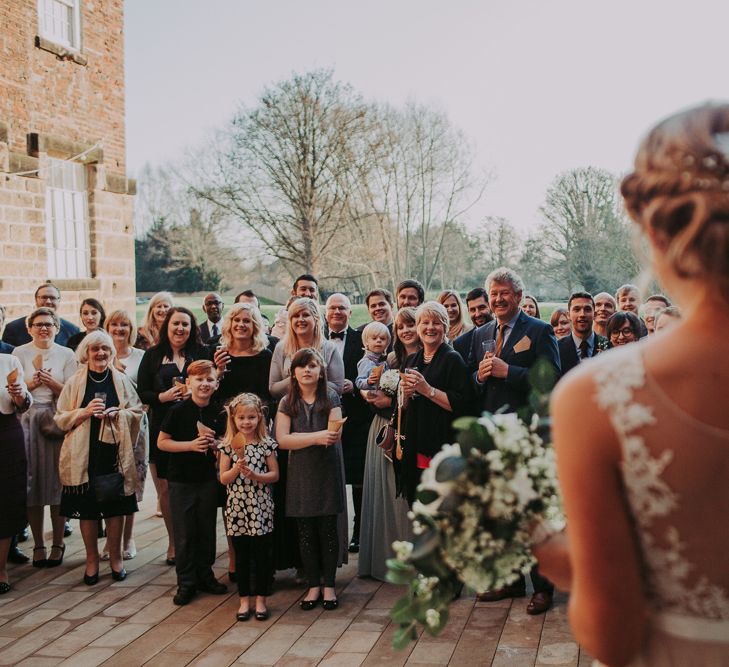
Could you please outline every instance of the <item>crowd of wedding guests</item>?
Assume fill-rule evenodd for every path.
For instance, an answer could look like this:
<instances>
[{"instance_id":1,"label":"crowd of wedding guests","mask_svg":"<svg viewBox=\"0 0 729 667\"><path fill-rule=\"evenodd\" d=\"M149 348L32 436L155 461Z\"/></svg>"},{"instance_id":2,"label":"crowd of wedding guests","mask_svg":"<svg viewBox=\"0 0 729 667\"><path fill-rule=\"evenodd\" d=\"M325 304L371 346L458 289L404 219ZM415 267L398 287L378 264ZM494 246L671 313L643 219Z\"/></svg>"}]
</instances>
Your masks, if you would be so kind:
<instances>
[{"instance_id":1,"label":"crowd of wedding guests","mask_svg":"<svg viewBox=\"0 0 729 667\"><path fill-rule=\"evenodd\" d=\"M359 575L384 580L393 541L412 538L407 514L423 471L444 442L452 441L451 423L457 416L497 410L518 410L530 400L529 370L539 358L549 362L557 379L586 359L671 326L682 314L660 293L643 300L637 286L623 285L616 294L576 292L544 322L539 305L515 272L501 267L465 296L448 289L429 302L418 280L402 280L394 295L382 288L371 290L365 301L371 321L355 330L350 324L352 309L348 296L336 292L320 304L317 278L303 274L294 282L289 302L277 314L272 328L262 314L255 293L246 289L227 310L220 294L208 294L201 305L207 319L199 325L191 310L175 304L172 293L155 294L139 329L132 315L119 309L108 314L98 299L84 298L79 313L82 330L57 315L62 293L50 282L37 287L33 312L4 326L0 362L7 381L0 391L0 434L5 462L0 473L0 594L10 590L6 561L51 568L63 563L69 519L78 519L86 553L85 583L92 587L100 577L100 561L108 560L113 580L126 579L125 561L135 557L134 520L149 471L168 536L165 562L176 569L178 588L173 602L186 605L200 592L223 594L229 589L214 576L217 513L222 510L229 548L228 577L240 594L239 621L268 618L267 600L276 570L295 568L306 589L300 608L337 609L335 570L357 552ZM540 614L551 606L553 585L534 568L528 613ZM481 594L483 601L527 595L524 577L508 588ZM350 485L355 515L350 535L345 485ZM386 371L394 371L401 390L379 385ZM33 538L32 554L25 555L18 544L26 539L28 524ZM45 541L45 507L50 508L51 544Z\"/></svg>"}]
</instances>

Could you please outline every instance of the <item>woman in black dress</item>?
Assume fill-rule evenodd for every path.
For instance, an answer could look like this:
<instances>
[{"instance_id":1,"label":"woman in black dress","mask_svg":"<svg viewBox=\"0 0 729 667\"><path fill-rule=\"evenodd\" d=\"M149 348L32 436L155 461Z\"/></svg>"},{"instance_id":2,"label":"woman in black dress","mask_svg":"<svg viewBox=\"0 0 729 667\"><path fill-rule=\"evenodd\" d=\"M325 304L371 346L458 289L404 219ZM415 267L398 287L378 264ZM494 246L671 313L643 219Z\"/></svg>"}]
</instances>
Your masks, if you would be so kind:
<instances>
[{"instance_id":1,"label":"woman in black dress","mask_svg":"<svg viewBox=\"0 0 729 667\"><path fill-rule=\"evenodd\" d=\"M158 449L157 440L162 422L167 412L174 402L182 399L186 393L184 385L187 368L194 360L211 358L210 351L200 340L199 330L193 313L186 308L177 306L169 309L160 332L159 343L146 351L139 367L137 382L139 397L144 404L149 405L149 466L159 499L162 513L168 534L167 565L174 565L174 545L166 474L169 454Z\"/></svg>"},{"instance_id":2,"label":"woman in black dress","mask_svg":"<svg viewBox=\"0 0 729 667\"><path fill-rule=\"evenodd\" d=\"M441 304L431 301L419 306L416 313L416 328L423 348L407 359L403 387L405 406L405 438L402 463L400 467L404 494L410 504L414 501L416 489L420 481L422 470L428 467L432 458L445 443L453 442L452 422L455 418L473 412L475 396L473 381L462 358L445 340L449 324L447 312Z\"/></svg>"},{"instance_id":3,"label":"woman in black dress","mask_svg":"<svg viewBox=\"0 0 729 667\"><path fill-rule=\"evenodd\" d=\"M0 469L0 536L0 595L11 591L6 568L11 539L27 525L26 501L27 497L26 479L27 471L27 463L23 431L17 413L22 412L30 406L32 399L25 383L22 367L18 359L10 354L0 354L0 455L2 462Z\"/></svg>"},{"instance_id":4,"label":"woman in black dress","mask_svg":"<svg viewBox=\"0 0 729 667\"><path fill-rule=\"evenodd\" d=\"M86 335L93 331L104 328L106 317L105 311L103 306L96 298L87 298L82 301L79 313L84 330L70 337L65 345L75 351Z\"/></svg>"},{"instance_id":5,"label":"woman in black dress","mask_svg":"<svg viewBox=\"0 0 729 667\"><path fill-rule=\"evenodd\" d=\"M63 487L60 511L62 516L79 519L86 552L86 567L84 581L88 586L97 583L99 574L98 521L103 518L106 524L108 546L113 580L120 581L126 578L122 557L122 537L124 516L137 511L135 491L136 473L133 446L138 434L143 412L141 403L131 380L112 366L115 352L112 340L104 330L90 332L80 343L77 354L81 367L66 383L57 403L56 425L66 433L59 458L59 475ZM110 500L99 500L95 484L99 477L121 472L123 487L119 496Z\"/></svg>"}]
</instances>

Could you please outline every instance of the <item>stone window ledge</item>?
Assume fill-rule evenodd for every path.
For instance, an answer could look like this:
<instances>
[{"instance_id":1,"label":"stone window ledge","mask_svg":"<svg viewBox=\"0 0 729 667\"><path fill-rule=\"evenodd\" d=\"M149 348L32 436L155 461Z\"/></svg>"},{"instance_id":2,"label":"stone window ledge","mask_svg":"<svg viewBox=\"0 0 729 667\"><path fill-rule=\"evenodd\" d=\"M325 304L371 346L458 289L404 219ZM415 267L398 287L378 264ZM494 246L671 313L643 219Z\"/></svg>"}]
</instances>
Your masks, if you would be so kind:
<instances>
[{"instance_id":1,"label":"stone window ledge","mask_svg":"<svg viewBox=\"0 0 729 667\"><path fill-rule=\"evenodd\" d=\"M61 60L71 60L76 63L83 66L87 65L88 59L81 53L70 49L64 46L58 44L40 36L35 36L35 45L36 47L54 54Z\"/></svg>"},{"instance_id":2,"label":"stone window ledge","mask_svg":"<svg viewBox=\"0 0 729 667\"><path fill-rule=\"evenodd\" d=\"M88 279L54 279L50 281L62 291L98 291L100 288L100 279L90 278Z\"/></svg>"}]
</instances>

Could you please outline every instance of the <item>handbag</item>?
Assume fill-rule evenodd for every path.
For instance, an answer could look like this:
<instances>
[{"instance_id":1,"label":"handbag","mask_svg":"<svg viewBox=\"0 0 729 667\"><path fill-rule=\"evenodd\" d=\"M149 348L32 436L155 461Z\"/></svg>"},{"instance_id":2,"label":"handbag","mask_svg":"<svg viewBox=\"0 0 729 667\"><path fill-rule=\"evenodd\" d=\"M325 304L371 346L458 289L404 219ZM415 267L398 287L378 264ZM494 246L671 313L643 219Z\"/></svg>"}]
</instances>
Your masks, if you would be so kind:
<instances>
[{"instance_id":1,"label":"handbag","mask_svg":"<svg viewBox=\"0 0 729 667\"><path fill-rule=\"evenodd\" d=\"M46 439L53 440L63 440L65 436L65 432L59 428L54 419L56 412L56 401L54 401L46 408L39 409L37 412L36 423L40 432Z\"/></svg>"},{"instance_id":2,"label":"handbag","mask_svg":"<svg viewBox=\"0 0 729 667\"><path fill-rule=\"evenodd\" d=\"M98 503L105 503L117 500L124 496L124 481L123 476L118 469L120 465L119 454L119 446L113 434L113 430L109 422L109 427L116 450L116 463L117 471L101 475L93 474L92 483L95 497ZM110 417L105 417L102 423L99 439L101 441L101 433Z\"/></svg>"},{"instance_id":3,"label":"handbag","mask_svg":"<svg viewBox=\"0 0 729 667\"><path fill-rule=\"evenodd\" d=\"M376 445L382 449L385 457L390 461L392 461L392 454L394 447L396 435L396 431L394 423L395 419L396 411L394 411L388 423L382 426L377 433L375 440Z\"/></svg>"}]
</instances>

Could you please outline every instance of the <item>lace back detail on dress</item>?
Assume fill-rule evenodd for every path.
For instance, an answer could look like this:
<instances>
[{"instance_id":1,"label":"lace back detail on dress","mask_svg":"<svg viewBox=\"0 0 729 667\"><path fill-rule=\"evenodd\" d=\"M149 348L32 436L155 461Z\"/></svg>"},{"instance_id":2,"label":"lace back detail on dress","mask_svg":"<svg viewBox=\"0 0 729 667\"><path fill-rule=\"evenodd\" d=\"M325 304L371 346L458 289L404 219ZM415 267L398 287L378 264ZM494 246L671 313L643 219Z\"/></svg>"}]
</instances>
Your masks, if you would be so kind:
<instances>
[{"instance_id":1,"label":"lace back detail on dress","mask_svg":"<svg viewBox=\"0 0 729 667\"><path fill-rule=\"evenodd\" d=\"M596 400L601 409L606 410L621 446L621 473L641 545L648 587L647 594L653 606L659 610L710 619L729 619L729 597L725 588L711 583L706 576L697 573L695 565L686 557L687 545L678 528L674 525L675 515L680 508L681 497L664 478L671 465L676 466L674 451L668 448L652 451L646 443L646 434L657 425L654 406L649 404L650 393L645 391L646 377L640 346L636 345L611 355L610 364L605 357L596 369ZM646 400L642 403L634 397L637 392Z\"/></svg>"}]
</instances>

